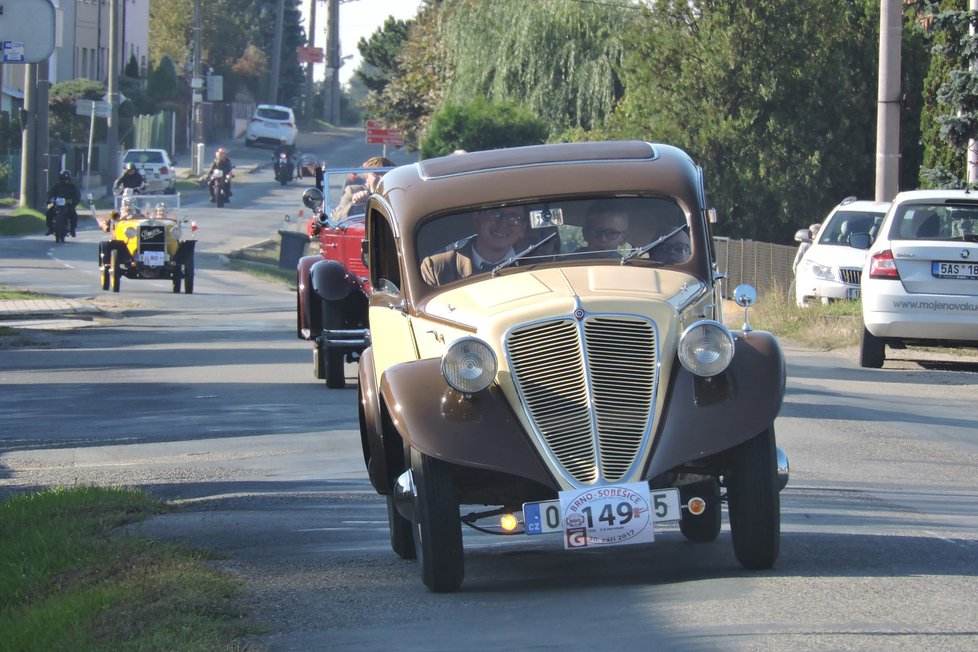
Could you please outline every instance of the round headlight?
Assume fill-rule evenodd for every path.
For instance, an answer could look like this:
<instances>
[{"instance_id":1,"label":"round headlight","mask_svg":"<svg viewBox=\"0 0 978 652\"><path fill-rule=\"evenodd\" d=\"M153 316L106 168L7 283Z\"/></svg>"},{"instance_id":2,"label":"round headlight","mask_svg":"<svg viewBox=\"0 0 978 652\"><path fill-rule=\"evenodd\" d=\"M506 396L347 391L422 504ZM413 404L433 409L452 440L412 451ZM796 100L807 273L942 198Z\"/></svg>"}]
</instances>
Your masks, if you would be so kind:
<instances>
[{"instance_id":1,"label":"round headlight","mask_svg":"<svg viewBox=\"0 0 978 652\"><path fill-rule=\"evenodd\" d=\"M182 236L182 230L179 226L174 226L170 231L170 237L175 240L180 240Z\"/></svg>"},{"instance_id":2,"label":"round headlight","mask_svg":"<svg viewBox=\"0 0 978 652\"><path fill-rule=\"evenodd\" d=\"M128 239L132 239L136 238L137 234L137 229L134 227L127 227L125 230L125 237Z\"/></svg>"},{"instance_id":3,"label":"round headlight","mask_svg":"<svg viewBox=\"0 0 978 652\"><path fill-rule=\"evenodd\" d=\"M678 352L681 363L687 370L699 376L706 377L717 375L727 368L734 355L735 346L733 337L729 330L721 324L712 320L703 320L690 325L683 333L680 339Z\"/></svg>"},{"instance_id":4,"label":"round headlight","mask_svg":"<svg viewBox=\"0 0 978 652\"><path fill-rule=\"evenodd\" d=\"M455 341L447 348L442 357L440 366L442 374L450 386L462 393L469 394L477 392L489 386L495 376L497 369L497 360L495 354L489 345L482 340L472 337L466 337Z\"/></svg>"}]
</instances>

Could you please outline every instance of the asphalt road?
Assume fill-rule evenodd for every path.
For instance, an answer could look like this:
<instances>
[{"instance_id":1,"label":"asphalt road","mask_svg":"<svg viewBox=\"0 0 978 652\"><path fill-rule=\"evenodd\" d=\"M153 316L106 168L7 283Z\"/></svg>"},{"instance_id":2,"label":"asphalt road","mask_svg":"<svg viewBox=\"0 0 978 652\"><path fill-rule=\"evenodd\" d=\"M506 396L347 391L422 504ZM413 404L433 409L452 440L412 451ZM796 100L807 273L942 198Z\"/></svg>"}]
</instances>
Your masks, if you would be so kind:
<instances>
[{"instance_id":1,"label":"asphalt road","mask_svg":"<svg viewBox=\"0 0 978 652\"><path fill-rule=\"evenodd\" d=\"M310 346L294 337L294 298L289 287L226 270L220 254L276 233L285 212L295 211L302 187L279 188L267 169L239 177L232 206L219 212L199 197L186 197L185 209L202 227L196 294L171 294L168 282L123 280L121 294L98 291L94 229L61 247L40 236L4 240L0 251L5 284L51 290L75 298L91 297L104 313L81 329L30 332L21 346L0 349L0 492L74 483L141 486L183 508L145 523L143 532L213 549L225 557L216 565L246 581L256 616L269 630L248 643L272 650L602 649L610 646L679 650L972 650L978 648L978 479L978 412L973 408L978 380L974 365L923 366L910 362L881 370L860 369L852 352L824 354L786 345L789 385L776 433L792 462L792 480L782 494L782 551L774 570L746 573L735 563L727 525L715 544L687 544L673 526L657 532L655 544L569 554L553 539L502 538L466 531L466 580L459 594L431 595L421 584L415 563L397 559L388 546L385 506L367 483L358 439L355 389L327 390L312 378ZM347 167L366 159L361 142L322 136L331 163ZM268 153L231 150L233 160Z\"/></svg>"}]
</instances>

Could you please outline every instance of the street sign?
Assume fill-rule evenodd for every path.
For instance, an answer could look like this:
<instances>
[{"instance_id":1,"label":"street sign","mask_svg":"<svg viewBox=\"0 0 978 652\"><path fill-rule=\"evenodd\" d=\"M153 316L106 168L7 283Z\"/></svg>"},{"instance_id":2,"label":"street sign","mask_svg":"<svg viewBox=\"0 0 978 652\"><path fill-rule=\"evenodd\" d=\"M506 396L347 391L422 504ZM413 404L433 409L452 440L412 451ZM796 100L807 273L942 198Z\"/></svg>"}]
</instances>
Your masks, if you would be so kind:
<instances>
[{"instance_id":1,"label":"street sign","mask_svg":"<svg viewBox=\"0 0 978 652\"><path fill-rule=\"evenodd\" d=\"M5 63L38 63L49 58L55 48L56 17L54 4L49 0L4 0L0 7L0 59Z\"/></svg>"},{"instance_id":2,"label":"street sign","mask_svg":"<svg viewBox=\"0 0 978 652\"><path fill-rule=\"evenodd\" d=\"M379 121L371 120L366 120L366 142L369 144L378 144L396 146L404 146L403 130L396 128L388 128L383 126Z\"/></svg>"},{"instance_id":3,"label":"street sign","mask_svg":"<svg viewBox=\"0 0 978 652\"><path fill-rule=\"evenodd\" d=\"M94 108L94 116L102 118L108 118L112 109L109 102L80 99L75 101L75 114L82 116L91 116Z\"/></svg>"},{"instance_id":4,"label":"street sign","mask_svg":"<svg viewBox=\"0 0 978 652\"><path fill-rule=\"evenodd\" d=\"M319 47L305 46L300 46L297 49L299 63L322 63L324 60L324 53L323 48Z\"/></svg>"}]
</instances>

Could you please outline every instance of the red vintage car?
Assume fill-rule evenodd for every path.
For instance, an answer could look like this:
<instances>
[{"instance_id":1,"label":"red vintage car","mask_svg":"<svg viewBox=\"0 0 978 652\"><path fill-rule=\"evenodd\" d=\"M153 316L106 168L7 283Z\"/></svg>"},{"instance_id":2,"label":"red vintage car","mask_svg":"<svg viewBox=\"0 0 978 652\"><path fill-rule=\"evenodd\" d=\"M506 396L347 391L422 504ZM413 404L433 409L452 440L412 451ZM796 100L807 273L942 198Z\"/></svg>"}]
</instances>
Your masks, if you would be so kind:
<instances>
[{"instance_id":1,"label":"red vintage car","mask_svg":"<svg viewBox=\"0 0 978 652\"><path fill-rule=\"evenodd\" d=\"M364 235L364 203L341 215L337 210L341 205L344 192L348 195L365 171L386 172L390 168L332 168L324 171L321 187L307 189L302 196L303 204L314 212L314 217L307 222L306 231L320 242L320 254L302 257L297 264L297 337L313 342L313 369L315 378L325 381L328 388L344 388L346 383L345 362L356 362L370 341L367 326L367 306L370 289L362 246Z\"/></svg>"}]
</instances>

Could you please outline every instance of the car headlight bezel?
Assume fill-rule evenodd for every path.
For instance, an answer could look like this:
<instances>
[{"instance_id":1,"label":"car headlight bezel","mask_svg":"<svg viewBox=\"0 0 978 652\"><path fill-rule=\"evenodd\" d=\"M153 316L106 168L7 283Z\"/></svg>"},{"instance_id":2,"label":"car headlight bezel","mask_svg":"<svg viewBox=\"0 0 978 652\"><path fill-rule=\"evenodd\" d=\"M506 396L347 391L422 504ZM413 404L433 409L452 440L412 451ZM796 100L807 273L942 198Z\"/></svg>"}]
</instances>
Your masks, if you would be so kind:
<instances>
[{"instance_id":1,"label":"car headlight bezel","mask_svg":"<svg viewBox=\"0 0 978 652\"><path fill-rule=\"evenodd\" d=\"M127 240L131 240L136 238L138 234L138 230L134 227L130 226L125 229L124 234Z\"/></svg>"},{"instance_id":2,"label":"car headlight bezel","mask_svg":"<svg viewBox=\"0 0 978 652\"><path fill-rule=\"evenodd\" d=\"M684 368L699 377L711 377L722 373L729 365L735 353L735 340L729 329L715 320L700 320L687 327L681 334L677 349L680 361Z\"/></svg>"},{"instance_id":3,"label":"car headlight bezel","mask_svg":"<svg viewBox=\"0 0 978 652\"><path fill-rule=\"evenodd\" d=\"M823 264L813 260L802 260L803 263L811 276L815 277L816 279L830 281L836 280L835 269L833 266Z\"/></svg>"},{"instance_id":4,"label":"car headlight bezel","mask_svg":"<svg viewBox=\"0 0 978 652\"><path fill-rule=\"evenodd\" d=\"M498 359L492 347L483 340L473 336L465 336L454 341L445 349L440 362L440 370L443 377L452 388L463 394L473 394L488 387L494 381L498 367Z\"/></svg>"}]
</instances>

